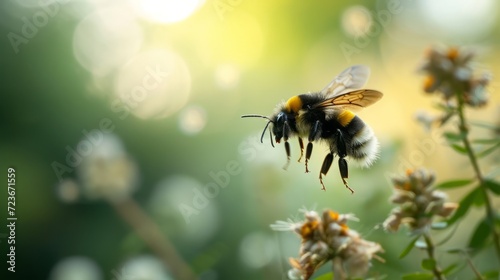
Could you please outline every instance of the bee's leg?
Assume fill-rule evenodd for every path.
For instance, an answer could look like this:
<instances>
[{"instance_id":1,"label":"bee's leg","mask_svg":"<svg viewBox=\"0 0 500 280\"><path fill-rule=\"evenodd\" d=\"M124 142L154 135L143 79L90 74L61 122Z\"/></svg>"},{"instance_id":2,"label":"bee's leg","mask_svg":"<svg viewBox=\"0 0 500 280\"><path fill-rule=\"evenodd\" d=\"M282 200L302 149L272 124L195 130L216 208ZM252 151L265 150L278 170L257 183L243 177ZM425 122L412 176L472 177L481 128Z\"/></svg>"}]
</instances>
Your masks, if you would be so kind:
<instances>
[{"instance_id":1,"label":"bee's leg","mask_svg":"<svg viewBox=\"0 0 500 280\"><path fill-rule=\"evenodd\" d=\"M308 162L311 156L312 152L313 146L312 142L319 136L320 132L320 121L316 121L314 125L311 129L308 139L308 144L306 150L306 157L305 161L306 173L310 172L309 171L308 166Z\"/></svg>"},{"instance_id":2,"label":"bee's leg","mask_svg":"<svg viewBox=\"0 0 500 280\"><path fill-rule=\"evenodd\" d=\"M322 179L323 175L326 175L333 161L333 155L332 153L328 153L323 162L319 176L319 179L322 186L322 190L326 190Z\"/></svg>"},{"instance_id":3,"label":"bee's leg","mask_svg":"<svg viewBox=\"0 0 500 280\"><path fill-rule=\"evenodd\" d=\"M286 123L286 120L283 126L283 135L285 148L287 156L287 161L285 165L283 167L284 170L288 170L287 169L290 163L291 154L290 147L288 140L290 131L290 128L287 121Z\"/></svg>"},{"instance_id":4,"label":"bee's leg","mask_svg":"<svg viewBox=\"0 0 500 280\"><path fill-rule=\"evenodd\" d=\"M342 179L343 182L346 188L347 188L352 192L350 193L354 193L354 191L349 187L347 182L348 176L348 165L346 160L344 159L346 158L339 158L339 162L338 160L339 165L339 169Z\"/></svg>"},{"instance_id":5,"label":"bee's leg","mask_svg":"<svg viewBox=\"0 0 500 280\"><path fill-rule=\"evenodd\" d=\"M340 174L343 182L346 188L347 188L352 192L350 193L354 193L354 191L349 187L347 182L348 176L348 167L347 160L346 162L345 158L347 155L347 149L345 141L343 135L342 131L338 129L336 134L337 138L336 140L337 146L337 152L339 156L339 162L338 160Z\"/></svg>"},{"instance_id":6,"label":"bee's leg","mask_svg":"<svg viewBox=\"0 0 500 280\"><path fill-rule=\"evenodd\" d=\"M298 162L300 162L303 156L304 149L304 145L303 141L301 137L298 137L298 138L300 149L301 153L300 151L300 156L298 160Z\"/></svg>"},{"instance_id":7,"label":"bee's leg","mask_svg":"<svg viewBox=\"0 0 500 280\"><path fill-rule=\"evenodd\" d=\"M284 170L288 170L287 169L290 163L291 154L289 142L287 141L284 142L284 143L287 156L287 161L285 165L283 167Z\"/></svg>"},{"instance_id":8,"label":"bee's leg","mask_svg":"<svg viewBox=\"0 0 500 280\"><path fill-rule=\"evenodd\" d=\"M306 173L309 173L310 172L308 168L308 162L311 156L312 152L313 145L312 142L309 142L306 149L306 156L305 163Z\"/></svg>"}]
</instances>

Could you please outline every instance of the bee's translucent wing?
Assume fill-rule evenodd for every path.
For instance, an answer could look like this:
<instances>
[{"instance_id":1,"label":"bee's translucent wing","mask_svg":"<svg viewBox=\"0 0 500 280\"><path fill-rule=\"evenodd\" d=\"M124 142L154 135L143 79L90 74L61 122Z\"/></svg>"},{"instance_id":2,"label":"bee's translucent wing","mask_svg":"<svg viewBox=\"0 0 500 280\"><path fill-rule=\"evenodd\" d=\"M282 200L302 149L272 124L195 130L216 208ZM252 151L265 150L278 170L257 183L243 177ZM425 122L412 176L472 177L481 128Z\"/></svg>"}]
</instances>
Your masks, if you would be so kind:
<instances>
[{"instance_id":1,"label":"bee's translucent wing","mask_svg":"<svg viewBox=\"0 0 500 280\"><path fill-rule=\"evenodd\" d=\"M334 96L314 105L313 108L318 108L327 109L335 107L339 107L355 111L368 106L376 102L382 98L383 94L379 91L367 89L361 89L344 93Z\"/></svg>"},{"instance_id":2,"label":"bee's translucent wing","mask_svg":"<svg viewBox=\"0 0 500 280\"><path fill-rule=\"evenodd\" d=\"M370 74L370 68L364 65L355 65L346 69L333 79L333 81L324 88L320 93L327 98L333 97L339 95L348 91L361 88L365 84L368 79Z\"/></svg>"}]
</instances>

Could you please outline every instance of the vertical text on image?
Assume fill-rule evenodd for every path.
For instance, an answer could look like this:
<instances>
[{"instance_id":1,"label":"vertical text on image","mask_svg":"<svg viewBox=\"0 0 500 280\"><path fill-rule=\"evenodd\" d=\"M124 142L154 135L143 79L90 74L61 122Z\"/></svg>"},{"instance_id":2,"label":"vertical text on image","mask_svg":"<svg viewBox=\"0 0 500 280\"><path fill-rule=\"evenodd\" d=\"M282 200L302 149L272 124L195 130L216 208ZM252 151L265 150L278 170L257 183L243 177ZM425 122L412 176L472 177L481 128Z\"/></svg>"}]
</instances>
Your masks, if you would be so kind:
<instances>
[{"instance_id":1,"label":"vertical text on image","mask_svg":"<svg viewBox=\"0 0 500 280\"><path fill-rule=\"evenodd\" d=\"M7 255L8 271L15 272L16 258L16 245L16 223L17 219L16 214L16 170L11 167L6 171L8 171L7 190L7 227L9 231L7 243L10 245L8 249L9 253Z\"/></svg>"}]
</instances>

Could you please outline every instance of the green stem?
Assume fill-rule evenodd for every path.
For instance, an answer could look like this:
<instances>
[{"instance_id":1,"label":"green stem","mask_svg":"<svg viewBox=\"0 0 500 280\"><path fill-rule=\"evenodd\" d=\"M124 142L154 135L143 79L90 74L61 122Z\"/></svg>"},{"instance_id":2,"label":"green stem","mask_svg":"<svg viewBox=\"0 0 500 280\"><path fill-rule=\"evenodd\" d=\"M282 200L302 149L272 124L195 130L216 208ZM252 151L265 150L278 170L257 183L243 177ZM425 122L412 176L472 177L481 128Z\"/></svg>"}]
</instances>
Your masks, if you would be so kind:
<instances>
[{"instance_id":1,"label":"green stem","mask_svg":"<svg viewBox=\"0 0 500 280\"><path fill-rule=\"evenodd\" d=\"M110 201L110 203L121 217L130 225L137 234L163 262L165 266L169 268L175 279L192 280L198 279L196 275L178 253L173 245L169 240L166 235L163 234L156 224L142 209L132 198L128 198L121 201Z\"/></svg>"},{"instance_id":2,"label":"green stem","mask_svg":"<svg viewBox=\"0 0 500 280\"><path fill-rule=\"evenodd\" d=\"M485 179L482 174L481 170L478 163L477 157L474 152L468 136L469 131L467 126L467 122L465 118L464 111L464 102L463 95L458 91L457 97L458 103L458 107L457 109L460 121L459 125L459 129L463 136L462 141L467 152L470 161L474 170L476 177L480 183L480 188L484 198L487 218L490 226L492 230L493 241L498 260L500 260L500 235L497 231L495 225L495 212L492 206L485 183Z\"/></svg>"},{"instance_id":3,"label":"green stem","mask_svg":"<svg viewBox=\"0 0 500 280\"><path fill-rule=\"evenodd\" d=\"M423 236L426 243L426 248L429 258L430 259L434 261L435 265L433 268L433 273L438 280L445 280L446 278L443 274L441 269L440 268L437 263L437 259L436 261L434 251L435 250L435 246L429 234L424 232Z\"/></svg>"},{"instance_id":4,"label":"green stem","mask_svg":"<svg viewBox=\"0 0 500 280\"><path fill-rule=\"evenodd\" d=\"M466 252L463 252L463 254L466 259L469 266L474 273L476 277L476 279L480 280L484 280L484 278L475 266L469 256Z\"/></svg>"}]
</instances>

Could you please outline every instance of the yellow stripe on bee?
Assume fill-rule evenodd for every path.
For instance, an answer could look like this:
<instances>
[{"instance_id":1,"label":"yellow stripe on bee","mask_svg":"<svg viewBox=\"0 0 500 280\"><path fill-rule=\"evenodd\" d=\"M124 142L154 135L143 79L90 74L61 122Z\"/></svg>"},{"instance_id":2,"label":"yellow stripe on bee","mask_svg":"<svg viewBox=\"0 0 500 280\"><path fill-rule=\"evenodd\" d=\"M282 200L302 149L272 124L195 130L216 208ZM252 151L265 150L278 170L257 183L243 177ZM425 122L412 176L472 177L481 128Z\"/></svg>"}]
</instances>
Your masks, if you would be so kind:
<instances>
[{"instance_id":1,"label":"yellow stripe on bee","mask_svg":"<svg viewBox=\"0 0 500 280\"><path fill-rule=\"evenodd\" d=\"M286 111L290 113L290 112L297 113L301 109L303 105L302 101L299 96L294 96L290 98L289 98L285 105L285 107Z\"/></svg>"},{"instance_id":2,"label":"yellow stripe on bee","mask_svg":"<svg viewBox=\"0 0 500 280\"><path fill-rule=\"evenodd\" d=\"M352 112L348 110L343 110L337 117L337 119L342 126L345 127L350 123L355 116L356 115Z\"/></svg>"}]
</instances>

